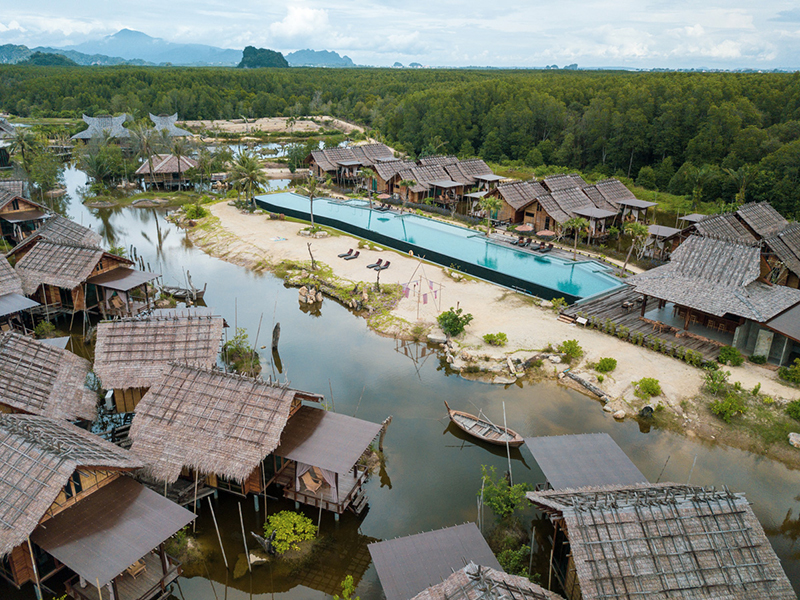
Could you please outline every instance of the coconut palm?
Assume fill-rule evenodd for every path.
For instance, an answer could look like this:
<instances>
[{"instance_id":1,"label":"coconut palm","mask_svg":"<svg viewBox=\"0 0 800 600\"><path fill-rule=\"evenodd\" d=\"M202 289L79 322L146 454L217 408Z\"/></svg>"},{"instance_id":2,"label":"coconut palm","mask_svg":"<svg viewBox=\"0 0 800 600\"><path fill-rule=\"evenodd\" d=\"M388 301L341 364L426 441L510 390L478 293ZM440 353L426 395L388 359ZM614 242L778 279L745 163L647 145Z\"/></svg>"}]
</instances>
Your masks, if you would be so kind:
<instances>
[{"instance_id":1,"label":"coconut palm","mask_svg":"<svg viewBox=\"0 0 800 600\"><path fill-rule=\"evenodd\" d=\"M502 202L500 198L496 196L492 196L486 195L479 202L480 208L486 213L487 225L487 236L489 236L491 232L491 224L492 214L499 210L502 206Z\"/></svg>"},{"instance_id":2,"label":"coconut palm","mask_svg":"<svg viewBox=\"0 0 800 600\"><path fill-rule=\"evenodd\" d=\"M408 201L409 194L410 188L416 185L418 183L412 179L404 179L398 182L399 187L405 187L405 197L403 203L403 208L405 208Z\"/></svg>"},{"instance_id":3,"label":"coconut palm","mask_svg":"<svg viewBox=\"0 0 800 600\"><path fill-rule=\"evenodd\" d=\"M245 197L246 201L254 203L255 194L260 191L267 181L266 175L260 163L254 154L250 150L241 152L232 163L231 180L234 186L241 191L245 191Z\"/></svg>"},{"instance_id":4,"label":"coconut palm","mask_svg":"<svg viewBox=\"0 0 800 600\"><path fill-rule=\"evenodd\" d=\"M30 175L30 165L35 155L41 150L43 145L39 136L28 127L14 127L14 132L10 137L10 143L9 150L10 154L19 154L21 158L23 168L26 174Z\"/></svg>"},{"instance_id":5,"label":"coconut palm","mask_svg":"<svg viewBox=\"0 0 800 600\"><path fill-rule=\"evenodd\" d=\"M735 204L744 204L746 195L746 189L748 185L757 174L757 166L750 164L746 164L735 170L728 168L723 169L726 173L733 181L736 185L738 189L735 199Z\"/></svg>"},{"instance_id":6,"label":"coconut palm","mask_svg":"<svg viewBox=\"0 0 800 600\"><path fill-rule=\"evenodd\" d=\"M147 161L150 178L150 184L153 185L153 156L157 154L161 147L162 137L157 131L139 123L130 129L133 143L134 150L139 158Z\"/></svg>"},{"instance_id":7,"label":"coconut palm","mask_svg":"<svg viewBox=\"0 0 800 600\"><path fill-rule=\"evenodd\" d=\"M635 247L640 246L649 235L649 230L647 226L642 223L636 222L630 222L625 224L623 230L625 234L632 238L630 247L627 254L625 262L623 266L623 271L626 269L633 250Z\"/></svg>"},{"instance_id":8,"label":"coconut palm","mask_svg":"<svg viewBox=\"0 0 800 600\"><path fill-rule=\"evenodd\" d=\"M577 244L579 235L588 230L590 225L587 219L580 217L574 217L563 223L563 228L574 232L573 260L577 262Z\"/></svg>"},{"instance_id":9,"label":"coconut palm","mask_svg":"<svg viewBox=\"0 0 800 600\"><path fill-rule=\"evenodd\" d=\"M318 181L312 173L306 180L304 184L296 189L297 192L309 196L310 206L310 219L312 230L314 227L313 203L314 199L317 195L318 185Z\"/></svg>"},{"instance_id":10,"label":"coconut palm","mask_svg":"<svg viewBox=\"0 0 800 600\"><path fill-rule=\"evenodd\" d=\"M182 172L181 171L181 161L190 151L189 145L186 139L182 137L176 137L172 142L172 146L171 148L173 156L175 156L177 160L178 176L178 185L180 190L182 184L181 179Z\"/></svg>"}]
</instances>

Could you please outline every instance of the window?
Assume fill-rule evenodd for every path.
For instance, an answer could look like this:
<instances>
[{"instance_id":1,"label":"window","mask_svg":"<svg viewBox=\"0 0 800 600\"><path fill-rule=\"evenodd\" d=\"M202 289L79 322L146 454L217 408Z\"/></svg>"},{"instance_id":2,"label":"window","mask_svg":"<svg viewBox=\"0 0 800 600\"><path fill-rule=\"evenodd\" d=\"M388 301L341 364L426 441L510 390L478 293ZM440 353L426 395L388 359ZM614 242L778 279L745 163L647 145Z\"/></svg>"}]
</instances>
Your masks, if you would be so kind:
<instances>
[{"instance_id":1,"label":"window","mask_svg":"<svg viewBox=\"0 0 800 600\"><path fill-rule=\"evenodd\" d=\"M79 472L77 471L72 474L72 475L67 483L64 487L65 498L69 499L83 491Z\"/></svg>"},{"instance_id":2,"label":"window","mask_svg":"<svg viewBox=\"0 0 800 600\"><path fill-rule=\"evenodd\" d=\"M19 210L19 203L18 199L13 199L11 204L12 208L12 210Z\"/></svg>"}]
</instances>

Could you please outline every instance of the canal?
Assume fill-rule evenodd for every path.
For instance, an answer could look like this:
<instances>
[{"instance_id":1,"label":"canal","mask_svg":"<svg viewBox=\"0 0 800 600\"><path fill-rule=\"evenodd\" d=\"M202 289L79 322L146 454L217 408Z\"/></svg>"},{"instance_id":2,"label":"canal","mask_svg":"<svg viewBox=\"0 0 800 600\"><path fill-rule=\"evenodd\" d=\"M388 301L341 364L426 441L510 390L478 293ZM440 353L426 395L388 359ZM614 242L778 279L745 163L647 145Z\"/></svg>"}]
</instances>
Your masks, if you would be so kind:
<instances>
[{"instance_id":1,"label":"canal","mask_svg":"<svg viewBox=\"0 0 800 600\"><path fill-rule=\"evenodd\" d=\"M525 436L594 432L608 432L648 479L696 484L728 487L746 494L796 590L800 589L800 561L795 543L800 530L800 475L781 464L747 452L691 439L673 432L644 427L634 421L616 422L595 400L550 381L503 387L468 381L448 372L438 355L425 345L403 344L368 331L365 321L328 299L317 313L299 306L296 292L269 274L257 274L209 256L192 246L185 232L167 222L162 209L88 209L82 205L76 191L85 181L82 173L68 168L65 175L70 197L67 211L71 218L100 232L106 245L134 246L154 271L162 274L166 285L181 285L187 269L198 288L207 283L206 303L233 325L246 328L252 340L263 318L259 346L265 344L274 322L281 323L280 370L267 350L261 350L265 374L275 372L291 381L292 387L325 394L338 412L378 422L390 415L394 416L385 441L385 466L366 485L370 508L361 520L347 514L337 523L330 514L321 515L321 540L310 562L290 570L264 564L236 579L224 567L207 503L203 504L197 524L198 545L209 552L180 578L180 591L187 600L270 598L319 600L336 591L338 583L349 573L360 581L356 592L364 600L380 600L382 591L365 546L370 542L476 520L481 464L507 470L506 454L476 445L449 428L443 404L476 413L481 410L495 421L502 419L504 403L509 425ZM244 552L237 503L241 502L248 531L258 531L263 521L264 503L257 514L252 498L245 500L222 493L214 503L229 563ZM511 455L514 482L541 483L543 475L525 448ZM535 543L534 568L547 580L548 547ZM525 520L536 525L536 539L541 543L549 531L540 516L529 510ZM0 584L0 595L16 599L34 597L29 585L20 594ZM270 514L294 505L270 498L266 506ZM308 509L304 512L317 521L318 512Z\"/></svg>"}]
</instances>

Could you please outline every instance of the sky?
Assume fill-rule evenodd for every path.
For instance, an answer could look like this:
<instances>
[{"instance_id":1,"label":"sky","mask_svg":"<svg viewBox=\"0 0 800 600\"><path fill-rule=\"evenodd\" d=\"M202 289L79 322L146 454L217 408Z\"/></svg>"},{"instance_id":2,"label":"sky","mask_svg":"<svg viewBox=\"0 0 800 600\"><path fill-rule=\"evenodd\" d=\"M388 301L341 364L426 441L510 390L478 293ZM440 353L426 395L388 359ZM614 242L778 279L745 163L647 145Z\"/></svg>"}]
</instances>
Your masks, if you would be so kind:
<instances>
[{"instance_id":1,"label":"sky","mask_svg":"<svg viewBox=\"0 0 800 600\"><path fill-rule=\"evenodd\" d=\"M251 45L287 52L304 48L336 51L353 59L358 64L379 66L415 62L432 66L535 66L576 64L583 67L800 69L800 5L797 1L685 0L422 0L273 0L269 2L254 0L136 0L34 0L27 2L0 0L0 43L63 47L101 38L125 27L174 42L199 43L238 49Z\"/></svg>"}]
</instances>

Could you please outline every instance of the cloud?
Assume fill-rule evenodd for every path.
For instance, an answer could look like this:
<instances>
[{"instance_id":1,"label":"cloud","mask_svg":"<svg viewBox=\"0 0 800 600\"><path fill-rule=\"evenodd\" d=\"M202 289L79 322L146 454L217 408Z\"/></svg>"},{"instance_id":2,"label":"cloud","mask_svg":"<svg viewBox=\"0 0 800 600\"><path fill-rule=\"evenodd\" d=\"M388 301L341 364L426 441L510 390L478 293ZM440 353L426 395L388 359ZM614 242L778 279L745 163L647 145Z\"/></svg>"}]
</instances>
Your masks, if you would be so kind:
<instances>
[{"instance_id":1,"label":"cloud","mask_svg":"<svg viewBox=\"0 0 800 600\"><path fill-rule=\"evenodd\" d=\"M25 31L16 20L12 20L6 25L0 22L0 33L12 31L24 32Z\"/></svg>"},{"instance_id":2,"label":"cloud","mask_svg":"<svg viewBox=\"0 0 800 600\"><path fill-rule=\"evenodd\" d=\"M316 9L305 6L289 6L286 16L280 21L270 24L269 30L273 38L285 44L290 44L294 41L305 41L313 38L313 36L323 34L331 28L327 10L323 9Z\"/></svg>"},{"instance_id":3,"label":"cloud","mask_svg":"<svg viewBox=\"0 0 800 600\"><path fill-rule=\"evenodd\" d=\"M800 22L800 8L795 8L790 10L786 10L778 12L776 16L769 19L770 21L789 22Z\"/></svg>"}]
</instances>

